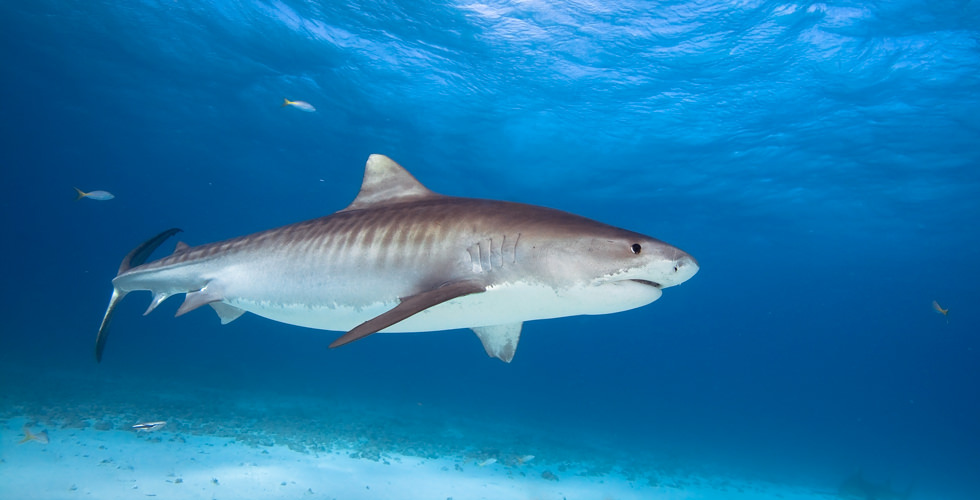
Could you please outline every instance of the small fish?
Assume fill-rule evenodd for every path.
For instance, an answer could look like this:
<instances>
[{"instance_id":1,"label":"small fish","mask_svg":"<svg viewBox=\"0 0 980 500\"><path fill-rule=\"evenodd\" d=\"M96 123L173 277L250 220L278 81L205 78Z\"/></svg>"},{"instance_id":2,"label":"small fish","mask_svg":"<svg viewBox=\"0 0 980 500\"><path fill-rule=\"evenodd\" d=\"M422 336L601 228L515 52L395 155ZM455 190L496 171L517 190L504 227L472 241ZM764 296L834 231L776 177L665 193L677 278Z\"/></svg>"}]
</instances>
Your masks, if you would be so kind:
<instances>
[{"instance_id":1,"label":"small fish","mask_svg":"<svg viewBox=\"0 0 980 500\"><path fill-rule=\"evenodd\" d=\"M298 109L307 112L314 112L316 111L315 107L307 102L303 101L291 101L286 98L281 106L282 107L292 106Z\"/></svg>"},{"instance_id":2,"label":"small fish","mask_svg":"<svg viewBox=\"0 0 980 500\"><path fill-rule=\"evenodd\" d=\"M36 434L31 432L28 426L23 426L23 432L25 436L18 444L22 444L31 441L36 441L42 444L49 444L49 439L46 429Z\"/></svg>"},{"instance_id":3,"label":"small fish","mask_svg":"<svg viewBox=\"0 0 980 500\"><path fill-rule=\"evenodd\" d=\"M157 421L153 422L148 422L135 424L131 428L139 432L152 432L160 429L164 427L167 423L166 421Z\"/></svg>"},{"instance_id":4,"label":"small fish","mask_svg":"<svg viewBox=\"0 0 980 500\"><path fill-rule=\"evenodd\" d=\"M489 458L477 464L480 467L482 467L493 464L497 462L497 458Z\"/></svg>"},{"instance_id":5,"label":"small fish","mask_svg":"<svg viewBox=\"0 0 980 500\"><path fill-rule=\"evenodd\" d=\"M80 200L84 198L89 198L95 200L104 201L113 199L114 195L106 191L100 190L89 192L84 192L76 187L74 188L77 192L76 201Z\"/></svg>"},{"instance_id":6,"label":"small fish","mask_svg":"<svg viewBox=\"0 0 980 500\"><path fill-rule=\"evenodd\" d=\"M932 307L936 312L941 314L946 317L946 320L948 324L948 309L944 309L939 305L937 301L934 300L932 303Z\"/></svg>"},{"instance_id":7,"label":"small fish","mask_svg":"<svg viewBox=\"0 0 980 500\"><path fill-rule=\"evenodd\" d=\"M520 464L524 464L534 459L536 457L533 455L527 455L519 457L518 456L517 460Z\"/></svg>"}]
</instances>

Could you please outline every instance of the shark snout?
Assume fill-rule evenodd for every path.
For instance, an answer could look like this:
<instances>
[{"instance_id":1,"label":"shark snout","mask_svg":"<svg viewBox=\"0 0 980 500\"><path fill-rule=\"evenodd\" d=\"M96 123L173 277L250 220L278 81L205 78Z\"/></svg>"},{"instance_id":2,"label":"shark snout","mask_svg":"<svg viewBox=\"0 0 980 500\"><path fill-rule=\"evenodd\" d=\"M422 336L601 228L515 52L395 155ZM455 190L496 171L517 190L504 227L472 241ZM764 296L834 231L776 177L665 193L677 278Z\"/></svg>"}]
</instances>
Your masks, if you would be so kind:
<instances>
[{"instance_id":1,"label":"shark snout","mask_svg":"<svg viewBox=\"0 0 980 500\"><path fill-rule=\"evenodd\" d=\"M678 249L674 249L676 252L673 258L673 266L659 282L662 288L678 285L688 280L696 274L699 270L699 265L695 259L690 255Z\"/></svg>"}]
</instances>

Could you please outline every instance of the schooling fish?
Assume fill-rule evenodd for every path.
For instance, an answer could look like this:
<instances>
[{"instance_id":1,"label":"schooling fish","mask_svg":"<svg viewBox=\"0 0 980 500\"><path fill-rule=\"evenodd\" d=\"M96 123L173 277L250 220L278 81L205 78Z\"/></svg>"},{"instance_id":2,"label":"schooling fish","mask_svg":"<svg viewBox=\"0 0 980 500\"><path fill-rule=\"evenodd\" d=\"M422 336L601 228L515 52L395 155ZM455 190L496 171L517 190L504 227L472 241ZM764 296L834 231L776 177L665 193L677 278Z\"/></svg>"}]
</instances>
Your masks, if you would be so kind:
<instances>
[{"instance_id":1,"label":"schooling fish","mask_svg":"<svg viewBox=\"0 0 980 500\"><path fill-rule=\"evenodd\" d=\"M152 432L160 429L164 427L167 423L166 421L158 421L154 422L148 422L135 424L131 428L139 432Z\"/></svg>"},{"instance_id":2,"label":"schooling fish","mask_svg":"<svg viewBox=\"0 0 980 500\"><path fill-rule=\"evenodd\" d=\"M114 195L106 191L100 190L89 192L84 192L76 187L74 188L77 192L76 201L85 198L89 198L95 200L104 201L113 199Z\"/></svg>"},{"instance_id":3,"label":"schooling fish","mask_svg":"<svg viewBox=\"0 0 980 500\"><path fill-rule=\"evenodd\" d=\"M291 101L285 98L281 107L291 106L303 111L308 112L314 112L316 111L315 107L307 102L303 101Z\"/></svg>"},{"instance_id":4,"label":"schooling fish","mask_svg":"<svg viewBox=\"0 0 980 500\"><path fill-rule=\"evenodd\" d=\"M25 436L18 444L22 444L31 441L36 441L42 444L49 444L49 439L46 429L36 434L31 432L28 426L23 426L23 432Z\"/></svg>"}]
</instances>

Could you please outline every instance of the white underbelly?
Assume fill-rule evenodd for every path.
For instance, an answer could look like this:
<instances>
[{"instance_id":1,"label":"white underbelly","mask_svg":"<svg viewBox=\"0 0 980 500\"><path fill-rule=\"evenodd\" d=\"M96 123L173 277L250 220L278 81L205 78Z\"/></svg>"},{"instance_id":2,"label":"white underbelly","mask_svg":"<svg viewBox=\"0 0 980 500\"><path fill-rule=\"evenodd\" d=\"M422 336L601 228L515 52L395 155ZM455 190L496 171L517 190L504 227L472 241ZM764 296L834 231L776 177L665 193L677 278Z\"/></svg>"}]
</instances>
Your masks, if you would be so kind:
<instances>
[{"instance_id":1,"label":"white underbelly","mask_svg":"<svg viewBox=\"0 0 980 500\"><path fill-rule=\"evenodd\" d=\"M517 323L532 320L587 314L607 314L631 309L651 303L660 297L661 291L654 287L628 281L598 286L584 286L558 290L551 287L524 283L491 286L487 291L454 299L422 311L382 331L387 332L422 332ZM285 304L270 300L258 300L238 297L225 300L230 305L279 322L319 329L337 331L349 331L358 325L395 307L397 302L380 302L362 307L338 305L330 306L319 304Z\"/></svg>"}]
</instances>

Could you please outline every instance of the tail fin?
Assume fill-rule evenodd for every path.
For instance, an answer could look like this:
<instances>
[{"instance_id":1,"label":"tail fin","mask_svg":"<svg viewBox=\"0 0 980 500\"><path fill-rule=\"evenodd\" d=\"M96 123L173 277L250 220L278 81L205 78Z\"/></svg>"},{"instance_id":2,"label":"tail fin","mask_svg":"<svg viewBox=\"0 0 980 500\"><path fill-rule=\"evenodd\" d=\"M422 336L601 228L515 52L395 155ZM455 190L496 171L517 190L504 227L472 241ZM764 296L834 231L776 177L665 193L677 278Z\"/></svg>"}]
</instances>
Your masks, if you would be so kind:
<instances>
[{"instance_id":1,"label":"tail fin","mask_svg":"<svg viewBox=\"0 0 980 500\"><path fill-rule=\"evenodd\" d=\"M288 99L284 98L284 101L281 107L285 107L290 105L291 103Z\"/></svg>"},{"instance_id":2,"label":"tail fin","mask_svg":"<svg viewBox=\"0 0 980 500\"><path fill-rule=\"evenodd\" d=\"M22 430L25 436L23 439L18 442L18 444L23 444L38 438L31 432L29 426L25 425Z\"/></svg>"},{"instance_id":3,"label":"tail fin","mask_svg":"<svg viewBox=\"0 0 980 500\"><path fill-rule=\"evenodd\" d=\"M76 200L76 201L80 200L89 195L76 187L73 188L77 191Z\"/></svg>"},{"instance_id":4,"label":"tail fin","mask_svg":"<svg viewBox=\"0 0 980 500\"><path fill-rule=\"evenodd\" d=\"M131 251L122 261L117 276L132 268L143 264L156 249L168 238L182 230L177 228L171 228L146 241ZM105 345L112 316L115 308L128 292L120 290L114 287L107 310L100 326L96 342L96 361L100 362Z\"/></svg>"}]
</instances>

